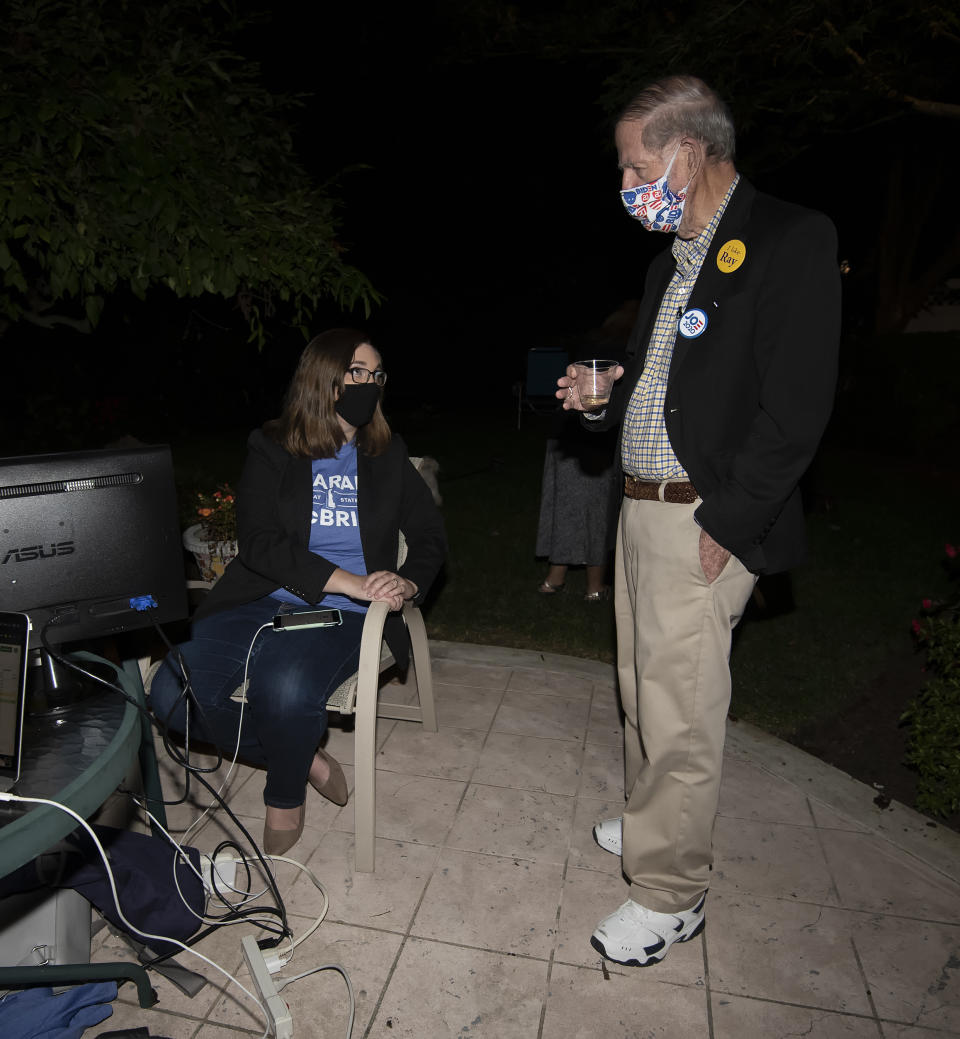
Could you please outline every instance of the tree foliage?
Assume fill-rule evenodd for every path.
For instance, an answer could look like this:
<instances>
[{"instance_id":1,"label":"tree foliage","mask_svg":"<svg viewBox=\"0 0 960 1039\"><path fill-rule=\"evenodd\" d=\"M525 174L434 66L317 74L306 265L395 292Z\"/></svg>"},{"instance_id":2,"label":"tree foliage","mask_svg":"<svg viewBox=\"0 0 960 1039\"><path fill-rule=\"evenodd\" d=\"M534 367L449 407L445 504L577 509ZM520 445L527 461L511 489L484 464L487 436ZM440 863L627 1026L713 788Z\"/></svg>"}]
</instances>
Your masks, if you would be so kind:
<instances>
[{"instance_id":1,"label":"tree foliage","mask_svg":"<svg viewBox=\"0 0 960 1039\"><path fill-rule=\"evenodd\" d=\"M0 46L0 274L0 318L7 323L25 318L45 325L63 321L86 330L96 324L105 300L116 289L126 287L142 299L151 287L165 286L181 298L210 293L235 300L259 342L263 341L263 320L282 305L301 327L322 298L346 307L368 306L378 298L364 275L345 262L336 235L336 200L328 190L315 186L297 163L285 120L295 102L272 94L258 84L257 67L235 54L225 42L240 24L227 7L204 0L168 0L161 4L114 0L10 0Z\"/></svg>"},{"instance_id":2,"label":"tree foliage","mask_svg":"<svg viewBox=\"0 0 960 1039\"><path fill-rule=\"evenodd\" d=\"M642 82L680 71L700 75L725 97L736 99L738 130L748 133L762 127L766 155L777 162L819 141L825 132L844 132L913 111L946 118L960 118L960 93L955 69L960 56L960 12L955 5L929 0L911 4L841 0L738 0L721 5L709 0L682 0L667 6L638 5L635 0L605 0L597 5L565 0L558 4L512 3L501 0L471 0L446 14L447 59L456 61L521 56L592 62L607 72L601 101L610 112L616 111Z\"/></svg>"}]
</instances>

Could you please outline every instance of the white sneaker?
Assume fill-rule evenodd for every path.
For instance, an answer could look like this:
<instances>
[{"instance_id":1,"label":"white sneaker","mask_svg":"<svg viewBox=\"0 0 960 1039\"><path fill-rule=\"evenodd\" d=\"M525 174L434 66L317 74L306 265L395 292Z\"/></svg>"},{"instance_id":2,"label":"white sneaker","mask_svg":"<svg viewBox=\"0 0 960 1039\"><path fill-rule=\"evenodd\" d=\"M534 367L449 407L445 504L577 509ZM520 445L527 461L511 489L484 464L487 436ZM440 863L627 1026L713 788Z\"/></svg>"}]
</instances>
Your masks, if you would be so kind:
<instances>
[{"instance_id":1,"label":"white sneaker","mask_svg":"<svg viewBox=\"0 0 960 1039\"><path fill-rule=\"evenodd\" d=\"M626 901L620 908L600 923L590 940L592 946L606 958L628 966L645 966L661 961L674 942L685 942L699 935L705 926L704 908L706 893L693 909L674 914L653 912L632 900Z\"/></svg>"},{"instance_id":2,"label":"white sneaker","mask_svg":"<svg viewBox=\"0 0 960 1039\"><path fill-rule=\"evenodd\" d=\"M593 828L593 835L598 846L607 851L617 855L622 855L622 817L600 821Z\"/></svg>"}]
</instances>

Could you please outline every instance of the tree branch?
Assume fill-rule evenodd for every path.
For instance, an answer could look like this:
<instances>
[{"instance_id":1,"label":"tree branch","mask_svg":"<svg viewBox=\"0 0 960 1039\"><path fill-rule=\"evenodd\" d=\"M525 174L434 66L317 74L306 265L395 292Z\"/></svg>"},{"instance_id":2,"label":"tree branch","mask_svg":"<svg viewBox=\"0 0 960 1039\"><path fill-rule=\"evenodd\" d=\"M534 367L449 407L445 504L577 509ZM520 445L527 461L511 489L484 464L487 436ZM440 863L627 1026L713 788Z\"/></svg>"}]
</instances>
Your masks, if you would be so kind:
<instances>
[{"instance_id":1,"label":"tree branch","mask_svg":"<svg viewBox=\"0 0 960 1039\"><path fill-rule=\"evenodd\" d=\"M960 104L925 100L901 93L888 86L879 76L870 69L867 61L847 43L843 43L843 50L865 73L876 85L887 98L905 103L921 113L942 118L960 119ZM831 35L837 39L842 39L841 35L832 22L827 18L823 24Z\"/></svg>"},{"instance_id":2,"label":"tree branch","mask_svg":"<svg viewBox=\"0 0 960 1039\"><path fill-rule=\"evenodd\" d=\"M92 330L90 322L85 318L81 319L71 318L65 315L52 314L48 315L41 315L34 312L24 311L20 316L25 320L39 327L49 329L59 325L64 325L84 334L90 334Z\"/></svg>"},{"instance_id":3,"label":"tree branch","mask_svg":"<svg viewBox=\"0 0 960 1039\"><path fill-rule=\"evenodd\" d=\"M941 118L960 119L960 104L925 100L916 98L909 95L903 95L901 99L910 104L917 112Z\"/></svg>"}]
</instances>

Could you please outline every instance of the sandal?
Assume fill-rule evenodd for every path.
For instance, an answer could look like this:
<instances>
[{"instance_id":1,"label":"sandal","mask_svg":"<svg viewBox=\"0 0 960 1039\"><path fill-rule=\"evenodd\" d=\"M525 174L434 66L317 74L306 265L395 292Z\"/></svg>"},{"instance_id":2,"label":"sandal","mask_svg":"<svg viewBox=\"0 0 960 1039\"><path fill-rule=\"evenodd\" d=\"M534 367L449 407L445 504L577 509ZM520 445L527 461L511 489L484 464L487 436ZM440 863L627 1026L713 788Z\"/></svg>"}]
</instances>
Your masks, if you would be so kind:
<instances>
[{"instance_id":1,"label":"sandal","mask_svg":"<svg viewBox=\"0 0 960 1039\"><path fill-rule=\"evenodd\" d=\"M563 583L554 586L545 580L538 586L538 593L545 595L551 595L556 594L562 591L564 587Z\"/></svg>"},{"instance_id":2,"label":"sandal","mask_svg":"<svg viewBox=\"0 0 960 1039\"><path fill-rule=\"evenodd\" d=\"M585 593L584 598L584 602L597 602L609 600L611 591L608 586L606 586L595 592Z\"/></svg>"}]
</instances>

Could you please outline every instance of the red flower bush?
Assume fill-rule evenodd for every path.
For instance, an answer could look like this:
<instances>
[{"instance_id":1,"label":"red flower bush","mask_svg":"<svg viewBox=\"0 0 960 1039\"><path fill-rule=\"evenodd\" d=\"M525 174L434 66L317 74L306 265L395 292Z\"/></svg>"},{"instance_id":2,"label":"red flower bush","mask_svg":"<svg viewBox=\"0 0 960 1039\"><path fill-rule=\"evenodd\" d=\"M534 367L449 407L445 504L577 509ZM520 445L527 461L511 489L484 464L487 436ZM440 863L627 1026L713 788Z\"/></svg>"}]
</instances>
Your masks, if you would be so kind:
<instances>
[{"instance_id":1,"label":"red flower bush","mask_svg":"<svg viewBox=\"0 0 960 1039\"><path fill-rule=\"evenodd\" d=\"M237 537L236 510L235 495L229 484L221 484L211 495L200 491L197 495L196 513L199 518L203 540L214 542L228 542L235 541Z\"/></svg>"}]
</instances>

